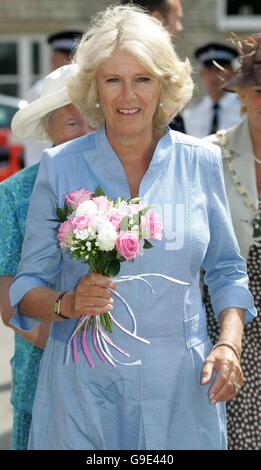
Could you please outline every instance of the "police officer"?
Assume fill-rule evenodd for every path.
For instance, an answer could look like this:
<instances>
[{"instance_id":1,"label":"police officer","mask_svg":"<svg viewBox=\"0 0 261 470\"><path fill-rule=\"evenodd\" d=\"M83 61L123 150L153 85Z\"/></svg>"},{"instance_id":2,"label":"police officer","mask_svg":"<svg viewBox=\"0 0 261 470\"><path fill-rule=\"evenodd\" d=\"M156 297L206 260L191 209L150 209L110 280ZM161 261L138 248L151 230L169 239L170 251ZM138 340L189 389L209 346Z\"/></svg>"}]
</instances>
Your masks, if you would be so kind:
<instances>
[{"instance_id":1,"label":"police officer","mask_svg":"<svg viewBox=\"0 0 261 470\"><path fill-rule=\"evenodd\" d=\"M213 133L220 129L225 129L233 126L239 123L241 119L240 112L240 101L236 94L227 93L221 88L223 83L222 77L228 79L235 69L235 64L238 54L236 50L229 46L218 43L211 42L195 50L194 54L196 58L201 65L201 78L207 93L203 98L186 108L182 113L182 117L184 122L186 133L198 137L203 137ZM213 62L214 61L223 68L223 71L216 66Z\"/></svg>"},{"instance_id":2,"label":"police officer","mask_svg":"<svg viewBox=\"0 0 261 470\"><path fill-rule=\"evenodd\" d=\"M71 60L77 45L77 42L82 38L82 32L78 31L63 31L52 34L48 38L48 43L51 48L51 65L52 71L59 67L68 64Z\"/></svg>"}]
</instances>

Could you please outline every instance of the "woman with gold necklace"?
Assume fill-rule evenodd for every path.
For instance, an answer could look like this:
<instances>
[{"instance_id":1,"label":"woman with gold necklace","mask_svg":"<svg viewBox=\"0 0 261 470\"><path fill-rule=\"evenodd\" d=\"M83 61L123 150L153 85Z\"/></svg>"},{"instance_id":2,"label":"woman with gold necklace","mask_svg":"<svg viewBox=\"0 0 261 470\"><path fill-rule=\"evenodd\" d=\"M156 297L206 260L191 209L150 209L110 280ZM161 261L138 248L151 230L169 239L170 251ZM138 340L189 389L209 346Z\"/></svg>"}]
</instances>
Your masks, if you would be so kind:
<instances>
[{"instance_id":1,"label":"woman with gold necklace","mask_svg":"<svg viewBox=\"0 0 261 470\"><path fill-rule=\"evenodd\" d=\"M260 355L261 345L261 222L260 214L261 206L261 33L241 39L234 39L239 50L241 67L230 80L224 84L224 90L238 93L241 101L241 112L245 115L245 119L237 126L208 137L207 140L221 147L223 158L226 189L234 227L242 255L247 259L248 272L250 281L250 288L254 296L258 314L257 318L250 324L246 325L243 340L241 364L245 379L244 387L236 398L227 404L228 426L228 443L230 449L239 450L245 449L250 450L261 450L261 432L260 428L261 416L261 389L260 385L261 369ZM208 316L210 333L214 342L217 336L218 328L213 316L209 299L206 304Z\"/></svg>"}]
</instances>

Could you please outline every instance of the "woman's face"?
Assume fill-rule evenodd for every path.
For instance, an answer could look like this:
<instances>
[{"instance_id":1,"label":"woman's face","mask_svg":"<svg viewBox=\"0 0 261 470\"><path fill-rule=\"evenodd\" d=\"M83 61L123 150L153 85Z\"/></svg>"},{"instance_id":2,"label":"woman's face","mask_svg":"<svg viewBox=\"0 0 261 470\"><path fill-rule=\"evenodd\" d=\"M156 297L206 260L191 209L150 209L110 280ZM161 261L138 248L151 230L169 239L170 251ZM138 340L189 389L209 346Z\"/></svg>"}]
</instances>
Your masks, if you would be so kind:
<instances>
[{"instance_id":1,"label":"woman's face","mask_svg":"<svg viewBox=\"0 0 261 470\"><path fill-rule=\"evenodd\" d=\"M64 106L53 111L48 121L47 130L48 135L52 141L54 145L58 145L86 134L92 130L88 126L85 120L81 114L73 104L69 104Z\"/></svg>"},{"instance_id":2,"label":"woman's face","mask_svg":"<svg viewBox=\"0 0 261 470\"><path fill-rule=\"evenodd\" d=\"M105 117L107 135L118 135L122 137L135 136L143 136L147 132L152 132L153 128L153 119L160 97L160 79L154 76L149 72L132 56L121 50L115 50L110 58L106 59L99 67L97 73L97 84L99 101Z\"/></svg>"},{"instance_id":3,"label":"woman's face","mask_svg":"<svg viewBox=\"0 0 261 470\"><path fill-rule=\"evenodd\" d=\"M261 129L261 86L259 87L243 87L239 89L239 93L242 104L245 104L246 110L250 123L253 128Z\"/></svg>"}]
</instances>

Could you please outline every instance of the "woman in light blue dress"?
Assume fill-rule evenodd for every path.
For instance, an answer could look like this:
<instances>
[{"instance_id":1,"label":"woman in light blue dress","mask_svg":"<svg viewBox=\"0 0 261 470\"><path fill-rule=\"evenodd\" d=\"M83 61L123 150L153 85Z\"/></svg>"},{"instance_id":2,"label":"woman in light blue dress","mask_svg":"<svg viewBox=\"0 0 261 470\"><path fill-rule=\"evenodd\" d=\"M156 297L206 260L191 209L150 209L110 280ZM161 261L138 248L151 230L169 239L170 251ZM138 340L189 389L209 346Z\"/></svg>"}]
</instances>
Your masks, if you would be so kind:
<instances>
[{"instance_id":1,"label":"woman in light blue dress","mask_svg":"<svg viewBox=\"0 0 261 470\"><path fill-rule=\"evenodd\" d=\"M41 97L32 104L21 110L15 115L13 123L13 131L20 138L26 136L36 140L45 140L47 146L50 141L55 145L86 133L88 129L84 120L77 109L70 102L65 85L66 81L74 69L72 65L63 67L47 76L43 84ZM8 290L17 271L17 267L20 260L29 203L39 167L39 164L35 164L9 178L0 184L0 308L3 321L8 327L13 312L8 300ZM14 412L12 438L12 450L23 450L27 449L31 421L32 409L41 357L48 335L49 328L47 322L31 332L20 334L15 333L15 352L12 361L12 386L11 401ZM53 99L52 93L56 93L56 100ZM45 118L49 114L48 125Z\"/></svg>"},{"instance_id":2,"label":"woman in light blue dress","mask_svg":"<svg viewBox=\"0 0 261 470\"><path fill-rule=\"evenodd\" d=\"M11 288L12 305L19 307L12 321L18 328L29 330L40 321L49 321L52 326L41 364L33 412L29 449L73 449L96 450L121 449L226 449L225 401L234 397L243 383L240 361L240 352L243 323L256 316L252 296L248 290L245 261L240 257L230 218L224 187L219 150L194 138L170 131L166 125L186 104L192 93L189 63L179 61L174 51L168 32L154 19L133 7L114 6L99 15L79 46L76 57L80 69L69 83L69 94L85 113L93 126L99 126L97 132L45 152L32 196L22 257L18 274ZM138 280L118 284L99 274L87 274L87 264L74 260L60 249L57 239L56 207L63 207L66 194L82 188L92 192L99 184L110 198L140 196L145 204L154 204L163 211L164 237L132 263L122 263L120 275L156 273L183 280L187 285L174 284L161 277L150 278L156 295ZM132 360L141 359L142 365L132 366L103 364L89 340L89 350L95 364L92 369L80 349L78 363L71 358L65 365L66 346L78 320L85 313L96 315L112 309L117 321L131 330L132 323L122 302L108 290L110 286L128 300L136 316L138 334L150 341L148 345L129 337L114 325L111 340L130 353ZM203 263L213 305L221 327L219 342L213 348L207 333L205 311L202 305L199 284L199 270ZM60 316L55 309L56 300L62 293Z\"/></svg>"}]
</instances>

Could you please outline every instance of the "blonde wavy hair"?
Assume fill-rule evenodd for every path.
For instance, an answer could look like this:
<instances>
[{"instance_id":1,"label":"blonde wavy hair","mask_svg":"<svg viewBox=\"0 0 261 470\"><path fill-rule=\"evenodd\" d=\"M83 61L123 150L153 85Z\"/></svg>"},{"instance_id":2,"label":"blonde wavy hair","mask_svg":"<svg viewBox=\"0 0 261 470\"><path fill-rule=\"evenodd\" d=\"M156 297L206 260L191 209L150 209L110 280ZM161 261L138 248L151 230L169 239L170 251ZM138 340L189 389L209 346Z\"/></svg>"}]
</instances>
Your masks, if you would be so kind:
<instances>
[{"instance_id":1,"label":"blonde wavy hair","mask_svg":"<svg viewBox=\"0 0 261 470\"><path fill-rule=\"evenodd\" d=\"M187 58L185 62L180 61L174 50L170 35L160 22L145 12L141 8L128 5L114 5L99 13L92 20L92 26L85 34L79 44L73 61L78 65L78 71L70 79L68 83L68 93L70 98L78 107L92 127L98 127L104 123L104 116L101 107L97 107L98 96L96 78L97 69L103 61L110 57L113 51L117 48L130 54L150 72L161 79L160 103L157 107L154 117L154 128L158 129L167 125L177 113L182 110L191 98L193 90L193 83L191 77L191 67Z\"/></svg>"}]
</instances>

